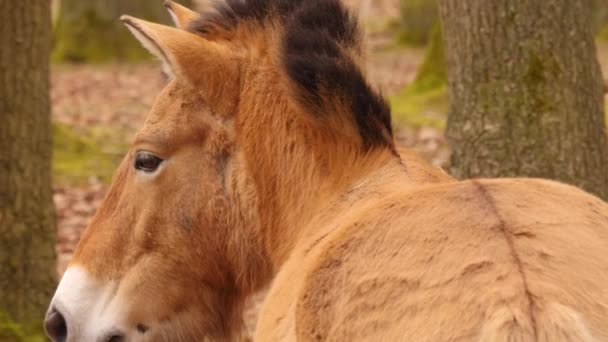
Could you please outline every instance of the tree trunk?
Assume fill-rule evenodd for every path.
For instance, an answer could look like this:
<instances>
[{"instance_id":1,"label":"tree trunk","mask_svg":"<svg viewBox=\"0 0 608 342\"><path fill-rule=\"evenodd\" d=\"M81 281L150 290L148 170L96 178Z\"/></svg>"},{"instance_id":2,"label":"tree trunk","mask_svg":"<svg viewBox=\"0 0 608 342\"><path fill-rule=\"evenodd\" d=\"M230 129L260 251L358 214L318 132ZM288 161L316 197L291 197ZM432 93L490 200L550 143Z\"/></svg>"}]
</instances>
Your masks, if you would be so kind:
<instances>
[{"instance_id":1,"label":"tree trunk","mask_svg":"<svg viewBox=\"0 0 608 342\"><path fill-rule=\"evenodd\" d=\"M437 10L437 4L436 0L400 0L400 36L399 38L402 43L410 44L415 46L419 46L429 43L434 26L438 19Z\"/></svg>"},{"instance_id":2,"label":"tree trunk","mask_svg":"<svg viewBox=\"0 0 608 342\"><path fill-rule=\"evenodd\" d=\"M608 200L608 147L603 109L603 85L591 28L591 1L553 0L488 1L484 0L440 0L440 15L442 20L447 63L450 106L446 134L453 150L451 158L451 173L458 178L523 176L547 178L573 184Z\"/></svg>"},{"instance_id":3,"label":"tree trunk","mask_svg":"<svg viewBox=\"0 0 608 342\"><path fill-rule=\"evenodd\" d=\"M593 26L594 32L600 36L604 40L608 39L608 1L604 0L593 0Z\"/></svg>"},{"instance_id":4,"label":"tree trunk","mask_svg":"<svg viewBox=\"0 0 608 342\"><path fill-rule=\"evenodd\" d=\"M55 30L55 46L53 52L52 59L57 62L105 62L114 60L125 61L135 61L149 58L149 54L138 44L134 44L132 36L119 20L121 14L129 14L149 21L166 24L171 24L171 19L161 1L141 0L62 0L58 19ZM191 8L192 1L183 1L178 1Z\"/></svg>"},{"instance_id":5,"label":"tree trunk","mask_svg":"<svg viewBox=\"0 0 608 342\"><path fill-rule=\"evenodd\" d=\"M0 13L2 20L0 27L0 107L0 190L0 317L8 317L28 328L42 326L42 319L55 285L54 273L55 267L55 233L51 178L51 128L49 98L49 58L51 39L50 1L20 0L16 1L0 1Z\"/></svg>"}]
</instances>

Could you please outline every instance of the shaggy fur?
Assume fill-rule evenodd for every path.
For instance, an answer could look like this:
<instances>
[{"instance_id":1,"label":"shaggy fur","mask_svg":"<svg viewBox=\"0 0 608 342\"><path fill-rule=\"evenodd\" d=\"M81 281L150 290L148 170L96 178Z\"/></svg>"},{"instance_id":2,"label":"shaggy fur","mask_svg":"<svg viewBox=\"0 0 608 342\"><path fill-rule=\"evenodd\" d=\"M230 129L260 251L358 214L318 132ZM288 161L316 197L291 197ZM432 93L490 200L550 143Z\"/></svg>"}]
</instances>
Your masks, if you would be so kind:
<instances>
[{"instance_id":1,"label":"shaggy fur","mask_svg":"<svg viewBox=\"0 0 608 342\"><path fill-rule=\"evenodd\" d=\"M357 62L362 52L362 35L356 18L337 0L230 0L218 4L216 9L191 25L189 30L199 33L208 39L227 40L253 48L264 49L259 46L251 45L251 41L257 41L251 36L259 36L264 47L277 45L278 58L285 73L291 82L294 89L293 95L308 113L321 117L327 115L351 115L366 149L378 146L392 146L392 128L390 110L385 100L369 86ZM275 34L281 36L277 42ZM237 34L240 30L246 33Z\"/></svg>"},{"instance_id":2,"label":"shaggy fur","mask_svg":"<svg viewBox=\"0 0 608 342\"><path fill-rule=\"evenodd\" d=\"M177 14L178 27L198 27L197 34L125 17L125 22L177 75L159 97L114 180L106 200L82 238L72 261L101 282L118 284L111 301L122 304L126 319L119 324L130 333L142 324L149 328L145 334L134 332L128 340L233 340L239 331L242 303L249 295L272 283L255 332L257 341L552 341L608 341L608 204L576 188L548 181L524 179L484 180L458 182L407 150L400 149L400 159L394 152L386 109L379 97L370 89L357 66L355 25L351 15L335 0L295 1L228 1L226 7L216 8L193 24L180 22ZM155 175L133 170L133 154L139 150L150 151L166 161ZM92 298L82 305L103 305L104 298Z\"/></svg>"},{"instance_id":3,"label":"shaggy fur","mask_svg":"<svg viewBox=\"0 0 608 342\"><path fill-rule=\"evenodd\" d=\"M608 337L608 295L605 290L608 274L608 207L601 201L572 187L546 181L513 179L454 182L411 188L394 184L364 189L368 196L354 202L348 200L331 211L341 213L335 218L322 215L320 226L307 240L300 243L275 279L262 311L256 334L258 341L541 341L605 341Z\"/></svg>"}]
</instances>

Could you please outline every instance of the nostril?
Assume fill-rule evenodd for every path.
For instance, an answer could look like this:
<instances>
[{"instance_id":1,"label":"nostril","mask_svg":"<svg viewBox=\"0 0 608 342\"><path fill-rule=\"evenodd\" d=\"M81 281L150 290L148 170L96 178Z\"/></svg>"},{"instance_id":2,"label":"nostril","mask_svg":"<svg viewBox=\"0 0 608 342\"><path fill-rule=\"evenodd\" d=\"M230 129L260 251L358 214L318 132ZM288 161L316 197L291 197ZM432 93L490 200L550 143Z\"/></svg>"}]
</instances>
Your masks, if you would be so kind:
<instances>
[{"instance_id":1,"label":"nostril","mask_svg":"<svg viewBox=\"0 0 608 342\"><path fill-rule=\"evenodd\" d=\"M123 342L124 340L124 335L121 333L115 332L111 334L110 334L105 341L110 342Z\"/></svg>"},{"instance_id":2,"label":"nostril","mask_svg":"<svg viewBox=\"0 0 608 342\"><path fill-rule=\"evenodd\" d=\"M54 308L52 308L50 312L46 316L44 324L46 332L53 342L64 342L67 338L67 325L65 320L63 316L59 311Z\"/></svg>"}]
</instances>

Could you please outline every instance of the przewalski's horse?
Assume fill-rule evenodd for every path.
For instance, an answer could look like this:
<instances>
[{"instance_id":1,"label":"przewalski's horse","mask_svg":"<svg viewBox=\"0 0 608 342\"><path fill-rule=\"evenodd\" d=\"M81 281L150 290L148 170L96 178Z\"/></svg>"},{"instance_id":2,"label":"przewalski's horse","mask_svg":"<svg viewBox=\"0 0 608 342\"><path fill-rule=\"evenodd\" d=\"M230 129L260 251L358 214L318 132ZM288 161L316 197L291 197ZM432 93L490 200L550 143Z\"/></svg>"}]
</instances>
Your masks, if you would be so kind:
<instances>
[{"instance_id":1,"label":"przewalski's horse","mask_svg":"<svg viewBox=\"0 0 608 342\"><path fill-rule=\"evenodd\" d=\"M229 0L200 15L168 2L179 28L171 28L128 17L122 19L138 39L163 62L172 79L160 95L117 173L105 200L83 237L51 303L45 327L54 341L180 341L231 340L239 330L243 299L272 281L256 330L257 341L356 341L608 341L608 207L604 202L573 187L538 179L453 181L409 153L400 158L393 143L389 109L383 99L368 85L361 67L363 50L356 20L337 0Z\"/></svg>"}]
</instances>

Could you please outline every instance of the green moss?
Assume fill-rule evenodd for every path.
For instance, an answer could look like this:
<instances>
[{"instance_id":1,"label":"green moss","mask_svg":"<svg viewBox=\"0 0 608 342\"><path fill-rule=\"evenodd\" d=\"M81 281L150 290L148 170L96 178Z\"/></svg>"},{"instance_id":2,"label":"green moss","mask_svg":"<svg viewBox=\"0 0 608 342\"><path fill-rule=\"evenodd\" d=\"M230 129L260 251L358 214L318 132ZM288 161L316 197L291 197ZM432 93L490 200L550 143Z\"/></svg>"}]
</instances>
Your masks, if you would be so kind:
<instances>
[{"instance_id":1,"label":"green moss","mask_svg":"<svg viewBox=\"0 0 608 342\"><path fill-rule=\"evenodd\" d=\"M0 310L0 341L29 342L43 342L47 340L43 337L44 333L42 330L42 322L37 322L28 329L17 323L3 310Z\"/></svg>"},{"instance_id":2,"label":"green moss","mask_svg":"<svg viewBox=\"0 0 608 342\"><path fill-rule=\"evenodd\" d=\"M445 124L445 118L443 114L447 112L447 79L444 61L444 52L440 27L437 22L433 30L433 35L428 47L425 58L413 83L407 87L398 94L390 98L390 101L395 121L397 125L405 125L417 127L422 126L430 126L439 128L443 128Z\"/></svg>"},{"instance_id":3,"label":"green moss","mask_svg":"<svg viewBox=\"0 0 608 342\"><path fill-rule=\"evenodd\" d=\"M523 77L522 82L526 89L527 94L531 97L533 113L550 113L555 111L555 104L552 100L552 95L546 92L546 85L551 83L551 81L559 77L561 70L556 60L550 56L542 56L537 54L533 51L528 60L528 67Z\"/></svg>"},{"instance_id":4,"label":"green moss","mask_svg":"<svg viewBox=\"0 0 608 342\"><path fill-rule=\"evenodd\" d=\"M444 86L447 82L447 77L444 58L444 50L440 25L436 23L433 29L433 36L428 46L424 61L419 70L415 80L410 87L409 91L418 94L437 89Z\"/></svg>"},{"instance_id":5,"label":"green moss","mask_svg":"<svg viewBox=\"0 0 608 342\"><path fill-rule=\"evenodd\" d=\"M608 40L608 2L605 0L592 0L592 7L593 13L591 22L595 34L599 36L597 37L602 40Z\"/></svg>"},{"instance_id":6,"label":"green moss","mask_svg":"<svg viewBox=\"0 0 608 342\"><path fill-rule=\"evenodd\" d=\"M597 34L597 39L603 41L608 41L608 23L601 28Z\"/></svg>"},{"instance_id":7,"label":"green moss","mask_svg":"<svg viewBox=\"0 0 608 342\"><path fill-rule=\"evenodd\" d=\"M102 63L117 60L130 62L135 61L147 60L151 57L140 45L135 43L131 35L116 18L107 19L97 14L95 8L90 8L83 11L82 15L66 15L63 11L60 16L54 33L55 43L51 59L54 62Z\"/></svg>"},{"instance_id":8,"label":"green moss","mask_svg":"<svg viewBox=\"0 0 608 342\"><path fill-rule=\"evenodd\" d=\"M445 128L445 114L448 108L446 87L442 86L435 89L423 92L417 93L407 89L396 95L389 98L392 110L394 122L398 126L405 126L417 128L425 126L439 128Z\"/></svg>"},{"instance_id":9,"label":"green moss","mask_svg":"<svg viewBox=\"0 0 608 342\"><path fill-rule=\"evenodd\" d=\"M433 27L438 18L438 12L436 0L401 0L400 8L401 18L399 28L398 42L405 45L412 46L421 46L427 43L432 33Z\"/></svg>"},{"instance_id":10,"label":"green moss","mask_svg":"<svg viewBox=\"0 0 608 342\"><path fill-rule=\"evenodd\" d=\"M369 18L363 23L367 34L379 34L396 32L399 28L399 24L396 20L392 19L387 19L375 17Z\"/></svg>"},{"instance_id":11,"label":"green moss","mask_svg":"<svg viewBox=\"0 0 608 342\"><path fill-rule=\"evenodd\" d=\"M127 147L117 132L112 135L109 130L101 128L89 131L85 134L79 134L69 127L64 125L55 123L53 127L54 148L53 163L53 174L55 184L68 184L72 185L85 184L90 177L96 177L105 182L109 181L114 171L117 167ZM119 141L108 145L107 141Z\"/></svg>"},{"instance_id":12,"label":"green moss","mask_svg":"<svg viewBox=\"0 0 608 342\"><path fill-rule=\"evenodd\" d=\"M8 317L8 315L2 311L0 311L0 341L22 341L25 337L23 332L21 326L16 323Z\"/></svg>"}]
</instances>

